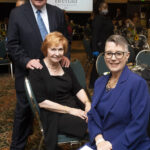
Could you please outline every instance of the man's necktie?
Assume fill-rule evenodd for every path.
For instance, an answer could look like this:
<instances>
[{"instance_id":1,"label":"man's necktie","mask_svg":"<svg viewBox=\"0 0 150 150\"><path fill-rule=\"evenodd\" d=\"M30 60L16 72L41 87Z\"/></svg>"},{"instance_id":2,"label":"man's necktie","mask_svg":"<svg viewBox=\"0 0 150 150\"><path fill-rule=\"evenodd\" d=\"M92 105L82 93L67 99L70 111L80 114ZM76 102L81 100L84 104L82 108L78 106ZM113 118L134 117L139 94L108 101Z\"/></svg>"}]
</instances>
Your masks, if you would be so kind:
<instances>
[{"instance_id":1,"label":"man's necktie","mask_svg":"<svg viewBox=\"0 0 150 150\"><path fill-rule=\"evenodd\" d=\"M45 37L48 33L45 26L44 22L40 14L42 12L39 10L37 10L36 14L37 12L37 21L39 28L43 41L44 41Z\"/></svg>"}]
</instances>

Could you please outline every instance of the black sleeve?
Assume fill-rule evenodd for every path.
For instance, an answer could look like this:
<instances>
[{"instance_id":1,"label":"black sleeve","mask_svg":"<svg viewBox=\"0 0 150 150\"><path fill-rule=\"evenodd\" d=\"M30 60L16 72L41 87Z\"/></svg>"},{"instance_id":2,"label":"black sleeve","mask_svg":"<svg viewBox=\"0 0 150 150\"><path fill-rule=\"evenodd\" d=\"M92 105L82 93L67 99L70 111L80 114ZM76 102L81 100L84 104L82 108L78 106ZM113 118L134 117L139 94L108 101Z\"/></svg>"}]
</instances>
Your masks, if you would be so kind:
<instances>
[{"instance_id":1,"label":"black sleeve","mask_svg":"<svg viewBox=\"0 0 150 150\"><path fill-rule=\"evenodd\" d=\"M100 41L102 40L98 38L100 38L99 33L100 35L100 30L102 30L102 21L100 17L99 16L95 17L95 19L93 20L92 27L92 50L95 51L99 51L98 46L97 45L99 41Z\"/></svg>"},{"instance_id":2,"label":"black sleeve","mask_svg":"<svg viewBox=\"0 0 150 150\"><path fill-rule=\"evenodd\" d=\"M76 77L72 69L71 68L70 66L68 69L68 73L70 74L72 81L72 91L75 96L81 89L83 89Z\"/></svg>"},{"instance_id":3,"label":"black sleeve","mask_svg":"<svg viewBox=\"0 0 150 150\"><path fill-rule=\"evenodd\" d=\"M32 89L38 103L39 103L45 100L46 98L47 100L46 96L46 92L43 79L41 76L41 70L33 69L35 70L31 70L29 71L29 75L28 77L30 81Z\"/></svg>"},{"instance_id":4,"label":"black sleeve","mask_svg":"<svg viewBox=\"0 0 150 150\"><path fill-rule=\"evenodd\" d=\"M17 65L24 69L26 69L26 65L31 59L27 54L23 48L20 44L20 40L21 38L19 33L20 31L19 25L19 21L20 19L18 18L20 10L19 12L18 10L20 9L15 8L11 13L9 19L8 29L7 36L7 44L8 52L11 57L15 63Z\"/></svg>"}]
</instances>

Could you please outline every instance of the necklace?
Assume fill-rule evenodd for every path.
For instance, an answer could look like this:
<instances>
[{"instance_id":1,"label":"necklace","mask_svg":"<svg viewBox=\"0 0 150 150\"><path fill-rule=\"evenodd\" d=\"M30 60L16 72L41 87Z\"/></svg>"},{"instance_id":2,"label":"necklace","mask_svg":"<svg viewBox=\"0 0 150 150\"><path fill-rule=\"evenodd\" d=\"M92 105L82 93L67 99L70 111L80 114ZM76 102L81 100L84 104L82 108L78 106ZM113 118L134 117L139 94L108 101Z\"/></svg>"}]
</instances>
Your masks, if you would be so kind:
<instances>
[{"instance_id":1,"label":"necklace","mask_svg":"<svg viewBox=\"0 0 150 150\"><path fill-rule=\"evenodd\" d=\"M59 75L59 76L64 74L64 71L62 69L60 65L56 66L49 66L47 67L49 71L50 75L56 76L54 75Z\"/></svg>"},{"instance_id":2,"label":"necklace","mask_svg":"<svg viewBox=\"0 0 150 150\"><path fill-rule=\"evenodd\" d=\"M50 66L47 66L47 68L54 72L56 72L60 69L60 65L52 66L48 65Z\"/></svg>"},{"instance_id":3,"label":"necklace","mask_svg":"<svg viewBox=\"0 0 150 150\"><path fill-rule=\"evenodd\" d=\"M54 64L50 64L52 63L47 62L47 60L44 60L45 63L47 67L50 74L51 75L60 75L64 74L64 73L61 67L60 63Z\"/></svg>"},{"instance_id":4,"label":"necklace","mask_svg":"<svg viewBox=\"0 0 150 150\"><path fill-rule=\"evenodd\" d=\"M115 88L117 84L118 80L119 79L112 80L114 79L110 78L106 86L106 89L109 90Z\"/></svg>"}]
</instances>

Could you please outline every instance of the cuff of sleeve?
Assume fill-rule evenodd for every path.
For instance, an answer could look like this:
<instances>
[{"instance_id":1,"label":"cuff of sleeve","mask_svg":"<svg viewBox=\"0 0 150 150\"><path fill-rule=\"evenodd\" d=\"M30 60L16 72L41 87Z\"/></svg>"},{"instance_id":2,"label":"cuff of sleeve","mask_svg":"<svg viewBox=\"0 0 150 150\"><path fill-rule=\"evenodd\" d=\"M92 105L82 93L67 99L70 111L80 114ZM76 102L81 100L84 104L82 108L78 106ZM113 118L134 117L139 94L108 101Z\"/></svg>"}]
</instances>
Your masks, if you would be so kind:
<instances>
[{"instance_id":1,"label":"cuff of sleeve","mask_svg":"<svg viewBox=\"0 0 150 150\"><path fill-rule=\"evenodd\" d=\"M98 133L93 134L91 138L90 139L91 143L94 144L95 142L95 138L98 134L102 134L100 132L96 132Z\"/></svg>"},{"instance_id":2,"label":"cuff of sleeve","mask_svg":"<svg viewBox=\"0 0 150 150\"><path fill-rule=\"evenodd\" d=\"M100 54L99 53L98 51L94 51L93 53L92 51L92 55L96 57Z\"/></svg>"}]
</instances>

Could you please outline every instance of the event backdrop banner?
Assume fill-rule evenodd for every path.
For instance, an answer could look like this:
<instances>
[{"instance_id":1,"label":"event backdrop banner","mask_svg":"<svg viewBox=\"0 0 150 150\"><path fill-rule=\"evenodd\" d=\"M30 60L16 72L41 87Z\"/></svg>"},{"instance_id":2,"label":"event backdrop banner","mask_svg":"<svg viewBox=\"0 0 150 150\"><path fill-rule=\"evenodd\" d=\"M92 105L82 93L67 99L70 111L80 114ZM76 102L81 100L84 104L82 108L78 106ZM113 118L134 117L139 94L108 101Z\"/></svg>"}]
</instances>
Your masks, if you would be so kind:
<instances>
[{"instance_id":1,"label":"event backdrop banner","mask_svg":"<svg viewBox=\"0 0 150 150\"><path fill-rule=\"evenodd\" d=\"M92 12L93 10L93 0L47 0L48 3L59 7L60 8L68 12L76 12L74 13L81 12Z\"/></svg>"}]
</instances>

